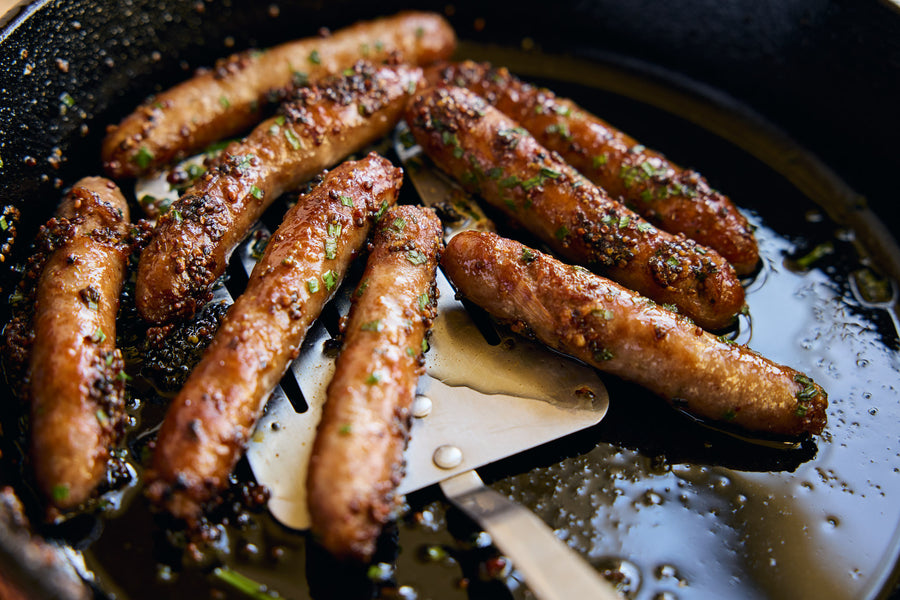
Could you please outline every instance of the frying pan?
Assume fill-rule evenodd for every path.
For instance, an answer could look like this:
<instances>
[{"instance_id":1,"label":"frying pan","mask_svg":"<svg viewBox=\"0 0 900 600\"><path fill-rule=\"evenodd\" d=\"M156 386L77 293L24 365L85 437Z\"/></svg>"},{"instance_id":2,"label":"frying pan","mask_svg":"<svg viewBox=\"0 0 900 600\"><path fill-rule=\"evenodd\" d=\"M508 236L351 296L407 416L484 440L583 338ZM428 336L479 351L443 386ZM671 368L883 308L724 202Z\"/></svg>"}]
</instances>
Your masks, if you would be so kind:
<instances>
[{"instance_id":1,"label":"frying pan","mask_svg":"<svg viewBox=\"0 0 900 600\"><path fill-rule=\"evenodd\" d=\"M608 380L613 405L606 420L596 428L493 466L482 474L494 487L537 512L600 568L608 569L634 598L891 597L900 547L897 419L900 412L896 332L887 313L853 297L848 274L866 265L882 276L900 279L893 204L900 156L891 149L900 125L900 13L893 2L690 0L678 3L557 0L553 3L495 2L491 4L428 2L416 6L447 12L471 56L508 63L514 71L558 89L680 163L696 167L743 206L757 226L767 261L747 289L752 319L742 324L737 338L777 360L812 373L831 393L827 434L789 451L739 440L677 415L636 387ZM49 216L64 189L82 175L99 172L98 146L106 124L117 122L143 98L232 50L264 46L398 10L404 3L133 0L128 2L72 0L29 3L7 15L0 43L0 203L22 211L0 281L6 294L18 276L10 267L22 259L38 225ZM527 597L466 520L426 490L408 499L411 514L389 533L385 562L396 564L395 582L420 590L420 598ZM130 505L106 520L76 519L63 530L40 528L70 552L83 552L102 593L178 597L207 596L211 587L201 564L169 582L156 548L166 545L133 496ZM242 548L234 567L297 597L353 597L367 586L365 575L346 574L305 541L275 528L261 515L228 539ZM3 543L3 568L34 597L61 597L39 570L23 564L14 544ZM1 482L13 484L36 516L16 466L15 440L4 436ZM269 538L277 540L286 568L251 552ZM809 266L802 259L828 242L832 251ZM428 561L438 546L454 558ZM15 414L15 403L4 391L3 410Z\"/></svg>"}]
</instances>

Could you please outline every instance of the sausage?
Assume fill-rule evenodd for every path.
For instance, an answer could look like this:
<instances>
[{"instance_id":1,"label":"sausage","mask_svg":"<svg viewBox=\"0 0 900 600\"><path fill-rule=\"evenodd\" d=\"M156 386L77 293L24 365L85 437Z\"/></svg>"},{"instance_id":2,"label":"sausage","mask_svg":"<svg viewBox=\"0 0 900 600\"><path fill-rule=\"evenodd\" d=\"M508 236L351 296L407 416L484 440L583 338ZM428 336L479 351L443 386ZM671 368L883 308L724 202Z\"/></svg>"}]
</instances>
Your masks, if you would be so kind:
<instances>
[{"instance_id":1,"label":"sausage","mask_svg":"<svg viewBox=\"0 0 900 600\"><path fill-rule=\"evenodd\" d=\"M457 234L448 244L441 262L445 272L460 294L501 320L511 323L514 329L597 368L642 385L674 405L702 418L719 421L751 431L791 436L821 433L826 422L827 397L822 388L803 374L769 360L746 347L728 342L701 329L690 321L606 279L581 268L567 265L521 243L490 233L470 232Z\"/></svg>"},{"instance_id":2,"label":"sausage","mask_svg":"<svg viewBox=\"0 0 900 600\"><path fill-rule=\"evenodd\" d=\"M488 63L465 62L437 65L429 69L426 76L430 83L444 83L465 87L480 95L527 130L545 147L556 152L590 180L655 225L671 233L679 233L715 250L732 264L738 275L752 274L759 262L759 251L751 226L728 197L713 189L698 172L685 169L669 161L661 154L645 147L631 137L567 99L556 96L553 92L524 83L504 68L493 68Z\"/></svg>"},{"instance_id":3,"label":"sausage","mask_svg":"<svg viewBox=\"0 0 900 600\"><path fill-rule=\"evenodd\" d=\"M228 477L242 453L270 393L297 354L306 331L335 292L350 263L363 244L373 221L396 201L403 173L374 152L360 161L346 161L327 174L323 182L299 200L270 239L263 256L251 274L246 288L227 312L211 344L168 409L157 438L152 464L146 477L149 498L175 515L193 524L201 514L203 505L227 485Z\"/></svg>"},{"instance_id":4,"label":"sausage","mask_svg":"<svg viewBox=\"0 0 900 600\"><path fill-rule=\"evenodd\" d=\"M116 346L116 317L130 249L127 241L129 214L127 202L115 184L100 177L88 177L79 181L65 197L48 228L55 239L53 251L48 255L37 284L33 322L34 336L29 368L31 407L31 452L37 484L50 503L60 509L72 508L86 501L105 476L110 449L121 435L125 416L123 359Z\"/></svg>"},{"instance_id":5,"label":"sausage","mask_svg":"<svg viewBox=\"0 0 900 600\"><path fill-rule=\"evenodd\" d=\"M437 165L522 225L565 259L599 270L612 279L663 304L672 304L704 328L720 329L729 325L744 305L744 291L730 264L714 251L682 236L662 232L588 181L556 154L542 147L530 134L479 96L461 87L430 88L416 97L404 115L415 138Z\"/></svg>"},{"instance_id":6,"label":"sausage","mask_svg":"<svg viewBox=\"0 0 900 600\"><path fill-rule=\"evenodd\" d=\"M307 81L314 82L326 75L339 73L363 58L378 63L397 53L408 63L421 65L448 58L456 48L455 32L442 17L434 13L407 11L393 16L355 24L331 34L292 41L264 51L250 50L221 61L212 70L200 72L192 78L150 98L116 126L110 128L102 144L102 158L107 174L115 178L127 178L147 174L166 164L190 156L214 142L240 133L259 121L271 91Z\"/></svg>"},{"instance_id":7,"label":"sausage","mask_svg":"<svg viewBox=\"0 0 900 600\"><path fill-rule=\"evenodd\" d=\"M375 68L366 63L358 63L352 72L323 82L323 87L301 88L298 98L284 105L279 115L265 121L243 140L228 146L217 164L179 198L159 221L156 231L140 258L136 286L136 305L143 319L159 324L190 316L208 299L210 285L224 272L231 252L274 199L351 153L387 134L399 119L404 105L422 76L419 68L403 66Z\"/></svg>"},{"instance_id":8,"label":"sausage","mask_svg":"<svg viewBox=\"0 0 900 600\"><path fill-rule=\"evenodd\" d=\"M381 529L398 507L398 499L393 494L403 475L403 452L409 437L410 410L419 376L424 372L424 340L436 313L435 275L442 243L442 224L432 209L400 205L388 212L378 225L365 273L354 295L349 319L343 330L343 347L327 392L327 398L314 443L307 481L312 531L321 544L337 558L369 562Z\"/></svg>"}]
</instances>

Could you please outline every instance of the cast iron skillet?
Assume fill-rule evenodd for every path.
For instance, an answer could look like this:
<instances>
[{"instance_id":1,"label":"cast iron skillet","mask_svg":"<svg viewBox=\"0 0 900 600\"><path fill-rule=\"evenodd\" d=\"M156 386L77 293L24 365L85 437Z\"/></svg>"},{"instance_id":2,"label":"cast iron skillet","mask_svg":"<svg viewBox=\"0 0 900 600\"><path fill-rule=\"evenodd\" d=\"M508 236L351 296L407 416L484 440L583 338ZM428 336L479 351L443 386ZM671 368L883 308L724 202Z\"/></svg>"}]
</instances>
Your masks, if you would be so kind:
<instances>
[{"instance_id":1,"label":"cast iron skillet","mask_svg":"<svg viewBox=\"0 0 900 600\"><path fill-rule=\"evenodd\" d=\"M900 261L890 229L900 155L890 149L900 126L900 16L895 5L885 2L691 0L678 3L558 0L552 3L427 3L423 8L446 11L472 56L507 59L513 69L553 86L681 162L700 168L752 215L770 260L750 286L750 304L777 323L752 322L752 346L786 354L772 357L827 378L832 403L827 434L790 452L740 442L675 416L634 387L611 381L612 414L596 429L494 466L484 474L495 486L539 512L591 560L617 574L636 597L780 597L779 587L797 597L852 588L868 597L890 596L898 553L897 436L892 433L898 416L897 340L885 313L867 309L849 295L847 273L867 263L880 274L900 279ZM0 204L18 207L22 216L10 245L0 284L5 295L18 277L9 267L23 258L37 226L48 217L66 186L100 170L97 149L106 124L116 122L143 98L232 50L269 45L401 9L405 3L206 1L76 1L38 2L13 12L0 41ZM522 597L523 593L479 575L482 550L465 541L472 526L443 506L434 490L409 498L412 518L399 525L400 572L433 597ZM138 578L145 576L154 534L128 510L124 517L62 535L109 572L132 562ZM300 598L308 586L316 597L334 596L335 567L308 547ZM21 563L7 542L2 560L37 597L55 595L44 576ZM886 531L871 547L846 532L866 528L867 513L888 512ZM5 436L0 482L22 489L11 435ZM435 565L416 559L415 547L448 546L459 565ZM826 241L835 251L810 270L787 275L788 267ZM791 536L808 537L807 555L799 558L776 548ZM726 540L716 562L701 563L710 538ZM732 579L729 555L748 554L747 567ZM716 570L723 572L714 594L702 583ZM190 576L182 576L183 596L197 593ZM98 578L98 588L122 583L109 573ZM800 304L800 324L781 314ZM442 592L430 592L424 580L438 578ZM453 584L462 575L470 582L466 593ZM774 286L793 299L767 293ZM799 574L795 565L819 564ZM14 404L4 391L5 412ZM242 566L259 571L259 560Z\"/></svg>"}]
</instances>

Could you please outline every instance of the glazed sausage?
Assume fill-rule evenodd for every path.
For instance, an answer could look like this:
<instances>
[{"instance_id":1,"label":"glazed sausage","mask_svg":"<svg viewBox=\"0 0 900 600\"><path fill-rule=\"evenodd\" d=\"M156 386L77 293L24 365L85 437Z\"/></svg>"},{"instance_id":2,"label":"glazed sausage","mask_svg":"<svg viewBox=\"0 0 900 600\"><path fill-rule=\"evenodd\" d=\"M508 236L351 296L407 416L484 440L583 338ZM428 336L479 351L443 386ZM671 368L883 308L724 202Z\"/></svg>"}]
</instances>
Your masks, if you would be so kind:
<instances>
[{"instance_id":1,"label":"glazed sausage","mask_svg":"<svg viewBox=\"0 0 900 600\"><path fill-rule=\"evenodd\" d=\"M194 154L214 142L240 133L259 121L270 91L307 81L314 82L325 75L336 74L352 66L360 59L380 62L397 53L408 63L421 65L448 58L456 48L455 34L448 23L437 14L410 11L368 22L361 22L331 34L294 41L263 51L251 50L224 60L211 71L200 72L192 78L151 98L108 132L102 147L102 157L107 174L115 178L133 177L151 172L161 166Z\"/></svg>"},{"instance_id":2,"label":"glazed sausage","mask_svg":"<svg viewBox=\"0 0 900 600\"><path fill-rule=\"evenodd\" d=\"M313 535L337 558L369 562L381 529L398 507L398 500L393 494L403 475L403 454L409 435L410 410L419 376L424 370L423 341L436 313L435 273L442 244L442 224L431 209L400 205L385 215L378 225L364 275L353 297L353 306L343 333L343 349L337 361L313 448L307 482Z\"/></svg>"},{"instance_id":3,"label":"glazed sausage","mask_svg":"<svg viewBox=\"0 0 900 600\"><path fill-rule=\"evenodd\" d=\"M122 357L115 345L117 312L130 249L127 242L129 213L125 198L110 180L90 176L78 182L66 196L46 231L51 230L55 248L48 256L37 285L33 322L34 336L29 368L31 405L31 449L37 483L52 505L61 509L72 508L87 500L105 476L110 450L121 434L124 416L124 374Z\"/></svg>"},{"instance_id":4,"label":"glazed sausage","mask_svg":"<svg viewBox=\"0 0 900 600\"><path fill-rule=\"evenodd\" d=\"M744 291L731 266L718 254L679 234L675 236L659 230L632 211L609 198L604 191L590 183L555 153L547 150L515 122L475 94L461 87L430 88L414 99L405 117L415 138L437 165L529 230L567 260L599 269L616 281L661 303L670 304L705 328L718 329L728 326L744 305Z\"/></svg>"},{"instance_id":5,"label":"glazed sausage","mask_svg":"<svg viewBox=\"0 0 900 600\"><path fill-rule=\"evenodd\" d=\"M468 232L456 235L448 244L441 263L447 275L461 295L512 326L515 331L532 335L545 344L607 372L642 385L677 406L701 418L726 422L750 431L794 436L806 433L821 433L826 421L827 396L821 387L799 372L771 361L743 346L730 343L699 328L690 321L606 279L578 267L570 266L517 242L490 233Z\"/></svg>"},{"instance_id":6,"label":"glazed sausage","mask_svg":"<svg viewBox=\"0 0 900 600\"><path fill-rule=\"evenodd\" d=\"M230 307L208 349L168 409L158 435L151 469L147 476L149 497L174 515L193 523L202 513L202 505L227 485L229 474L242 453L270 393L296 355L307 330L334 293L350 262L364 243L372 222L396 200L403 173L379 155L371 154L363 160L345 162L327 174L323 182L299 200L270 239L263 256L251 274L246 290Z\"/></svg>"},{"instance_id":7,"label":"glazed sausage","mask_svg":"<svg viewBox=\"0 0 900 600\"><path fill-rule=\"evenodd\" d=\"M465 62L439 65L429 69L426 76L429 82L463 86L480 95L531 133L544 147L557 152L570 164L614 198L620 198L630 208L660 228L671 233L679 233L715 250L730 262L739 275L753 273L759 261L759 251L751 226L728 197L713 189L699 173L679 167L657 152L646 148L631 137L590 113L568 99L557 97L553 92L524 83L504 68L492 68L488 63Z\"/></svg>"},{"instance_id":8,"label":"glazed sausage","mask_svg":"<svg viewBox=\"0 0 900 600\"><path fill-rule=\"evenodd\" d=\"M228 146L218 162L160 218L156 231L140 258L136 287L136 301L139 312L144 319L157 324L189 316L208 299L210 285L225 271L230 254L254 223L275 198L346 156L388 133L399 119L404 105L422 76L419 68L403 66L377 68L359 62L353 72L325 81L322 87L301 88L297 99L282 106L280 115L263 122L246 139Z\"/></svg>"}]
</instances>

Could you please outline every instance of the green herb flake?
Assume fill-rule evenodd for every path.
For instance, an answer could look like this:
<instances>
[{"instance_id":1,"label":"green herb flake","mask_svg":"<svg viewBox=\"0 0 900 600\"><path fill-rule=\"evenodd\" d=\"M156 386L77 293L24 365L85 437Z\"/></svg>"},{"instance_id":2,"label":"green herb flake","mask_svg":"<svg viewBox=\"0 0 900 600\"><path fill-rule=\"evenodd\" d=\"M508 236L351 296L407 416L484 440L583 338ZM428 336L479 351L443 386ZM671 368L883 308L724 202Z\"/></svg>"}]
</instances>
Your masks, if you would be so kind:
<instances>
[{"instance_id":1,"label":"green herb flake","mask_svg":"<svg viewBox=\"0 0 900 600\"><path fill-rule=\"evenodd\" d=\"M419 39L423 38L425 32L423 27L417 27L415 30L415 35L417 39Z\"/></svg>"},{"instance_id":2,"label":"green herb flake","mask_svg":"<svg viewBox=\"0 0 900 600\"><path fill-rule=\"evenodd\" d=\"M406 256L408 261L414 265L419 265L424 264L427 260L427 256L422 252L416 249L414 249L407 252Z\"/></svg>"},{"instance_id":3,"label":"green herb flake","mask_svg":"<svg viewBox=\"0 0 900 600\"><path fill-rule=\"evenodd\" d=\"M106 336L102 329L98 327L92 335L90 340L96 343L102 343L106 340Z\"/></svg>"},{"instance_id":4,"label":"green herb flake","mask_svg":"<svg viewBox=\"0 0 900 600\"><path fill-rule=\"evenodd\" d=\"M592 157L592 165L595 169L608 163L609 157L608 153L603 153L603 154Z\"/></svg>"},{"instance_id":5,"label":"green herb flake","mask_svg":"<svg viewBox=\"0 0 900 600\"><path fill-rule=\"evenodd\" d=\"M368 277L361 282L356 290L355 295L358 297L362 296L365 291L368 287L370 282Z\"/></svg>"},{"instance_id":6,"label":"green herb flake","mask_svg":"<svg viewBox=\"0 0 900 600\"><path fill-rule=\"evenodd\" d=\"M610 350L604 348L599 350L598 350L593 353L593 360L596 362L603 362L611 360L615 357Z\"/></svg>"},{"instance_id":7,"label":"green herb flake","mask_svg":"<svg viewBox=\"0 0 900 600\"><path fill-rule=\"evenodd\" d=\"M797 400L801 402L807 402L818 396L818 389L815 383L810 378L800 373L794 375L794 381L802 386L796 395Z\"/></svg>"},{"instance_id":8,"label":"green herb flake","mask_svg":"<svg viewBox=\"0 0 900 600\"><path fill-rule=\"evenodd\" d=\"M317 65L321 65L321 56L318 50L313 50L309 55L308 59L310 63Z\"/></svg>"},{"instance_id":9,"label":"green herb flake","mask_svg":"<svg viewBox=\"0 0 900 600\"><path fill-rule=\"evenodd\" d=\"M621 229L626 228L629 224L631 219L629 215L627 214L623 214L625 215L620 216L617 226Z\"/></svg>"},{"instance_id":10,"label":"green herb flake","mask_svg":"<svg viewBox=\"0 0 900 600\"><path fill-rule=\"evenodd\" d=\"M733 409L729 408L723 413L722 418L723 420L728 421L732 421L736 418L737 414Z\"/></svg>"},{"instance_id":11,"label":"green herb flake","mask_svg":"<svg viewBox=\"0 0 900 600\"><path fill-rule=\"evenodd\" d=\"M387 209L388 207L388 203L387 201L383 201L380 207L375 216L376 221L380 220L383 215Z\"/></svg>"},{"instance_id":12,"label":"green herb flake","mask_svg":"<svg viewBox=\"0 0 900 600\"><path fill-rule=\"evenodd\" d=\"M379 318L375 320L371 321L361 324L360 329L362 331L377 332L381 332L384 327L382 322Z\"/></svg>"},{"instance_id":13,"label":"green herb flake","mask_svg":"<svg viewBox=\"0 0 900 600\"><path fill-rule=\"evenodd\" d=\"M141 146L133 157L132 160L139 168L144 169L148 168L152 164L154 157L153 153L145 146Z\"/></svg>"},{"instance_id":14,"label":"green herb flake","mask_svg":"<svg viewBox=\"0 0 900 600\"><path fill-rule=\"evenodd\" d=\"M323 274L322 278L325 284L328 291L330 291L336 287L338 280L337 274L332 270L328 270Z\"/></svg>"},{"instance_id":15,"label":"green herb flake","mask_svg":"<svg viewBox=\"0 0 900 600\"><path fill-rule=\"evenodd\" d=\"M562 226L555 231L554 235L558 240L563 241L568 236L570 232L566 226Z\"/></svg>"},{"instance_id":16,"label":"green herb flake","mask_svg":"<svg viewBox=\"0 0 900 600\"><path fill-rule=\"evenodd\" d=\"M522 249L520 258L523 263L529 264L535 260L536 256L533 250L526 247Z\"/></svg>"},{"instance_id":17,"label":"green herb flake","mask_svg":"<svg viewBox=\"0 0 900 600\"><path fill-rule=\"evenodd\" d=\"M373 385L379 383L383 377L381 373L377 371L372 371L367 377L365 381L366 385Z\"/></svg>"},{"instance_id":18,"label":"green herb flake","mask_svg":"<svg viewBox=\"0 0 900 600\"><path fill-rule=\"evenodd\" d=\"M250 190L251 195L258 200L262 200L264 195L263 191L255 185L251 185Z\"/></svg>"},{"instance_id":19,"label":"green herb flake","mask_svg":"<svg viewBox=\"0 0 900 600\"><path fill-rule=\"evenodd\" d=\"M51 491L51 495L54 501L58 502L65 500L69 497L69 489L68 485L64 484L54 485Z\"/></svg>"},{"instance_id":20,"label":"green herb flake","mask_svg":"<svg viewBox=\"0 0 900 600\"><path fill-rule=\"evenodd\" d=\"M231 107L231 103L229 99L224 95L223 95L218 98L219 103L223 108L228 109Z\"/></svg>"},{"instance_id":21,"label":"green herb flake","mask_svg":"<svg viewBox=\"0 0 900 600\"><path fill-rule=\"evenodd\" d=\"M98 422L104 427L109 421L109 417L105 411L101 408L96 410L95 415Z\"/></svg>"},{"instance_id":22,"label":"green herb flake","mask_svg":"<svg viewBox=\"0 0 900 600\"><path fill-rule=\"evenodd\" d=\"M219 581L241 594L255 600L270 600L281 597L275 591L270 591L267 586L258 582L227 567L216 567L212 572L213 576Z\"/></svg>"},{"instance_id":23,"label":"green herb flake","mask_svg":"<svg viewBox=\"0 0 900 600\"><path fill-rule=\"evenodd\" d=\"M311 293L315 293L319 291L320 288L318 280L315 278L311 278L306 281L308 291Z\"/></svg>"},{"instance_id":24,"label":"green herb flake","mask_svg":"<svg viewBox=\"0 0 900 600\"><path fill-rule=\"evenodd\" d=\"M60 96L60 101L67 107L71 107L75 105L75 101L73 97L67 92L63 92Z\"/></svg>"},{"instance_id":25,"label":"green herb flake","mask_svg":"<svg viewBox=\"0 0 900 600\"><path fill-rule=\"evenodd\" d=\"M808 270L816 262L822 258L834 252L833 242L827 241L816 246L807 254L795 260L796 265L805 270Z\"/></svg>"},{"instance_id":26,"label":"green herb flake","mask_svg":"<svg viewBox=\"0 0 900 600\"><path fill-rule=\"evenodd\" d=\"M298 150L303 147L303 143L301 139L289 128L284 128L284 136L290 145L294 150Z\"/></svg>"},{"instance_id":27,"label":"green herb flake","mask_svg":"<svg viewBox=\"0 0 900 600\"><path fill-rule=\"evenodd\" d=\"M325 255L326 259L331 260L335 259L337 246L336 240L329 238L324 241L324 245Z\"/></svg>"},{"instance_id":28,"label":"green herb flake","mask_svg":"<svg viewBox=\"0 0 900 600\"><path fill-rule=\"evenodd\" d=\"M340 194L339 199L342 205L346 207L353 207L354 203L353 198L347 195L341 195Z\"/></svg>"},{"instance_id":29,"label":"green herb flake","mask_svg":"<svg viewBox=\"0 0 900 600\"><path fill-rule=\"evenodd\" d=\"M418 308L420 312L424 312L428 305L429 301L429 296L428 292L418 295Z\"/></svg>"},{"instance_id":30,"label":"green herb flake","mask_svg":"<svg viewBox=\"0 0 900 600\"><path fill-rule=\"evenodd\" d=\"M9 225L5 217L5 215L1 216L0 217L0 228L4 231L8 230Z\"/></svg>"},{"instance_id":31,"label":"green herb flake","mask_svg":"<svg viewBox=\"0 0 900 600\"><path fill-rule=\"evenodd\" d=\"M116 378L117 380L125 382L132 380L132 377L125 372L124 370L121 370L117 373Z\"/></svg>"},{"instance_id":32,"label":"green herb flake","mask_svg":"<svg viewBox=\"0 0 900 600\"><path fill-rule=\"evenodd\" d=\"M654 228L650 223L645 221L638 222L637 228L639 232L644 233L652 231Z\"/></svg>"},{"instance_id":33,"label":"green herb flake","mask_svg":"<svg viewBox=\"0 0 900 600\"><path fill-rule=\"evenodd\" d=\"M341 435L348 435L352 432L352 428L351 424L347 423L341 426L337 432Z\"/></svg>"},{"instance_id":34,"label":"green herb flake","mask_svg":"<svg viewBox=\"0 0 900 600\"><path fill-rule=\"evenodd\" d=\"M612 310L606 309L595 309L591 311L592 315L598 318L605 320L612 320L615 314Z\"/></svg>"},{"instance_id":35,"label":"green herb flake","mask_svg":"<svg viewBox=\"0 0 900 600\"><path fill-rule=\"evenodd\" d=\"M679 258L674 256L670 256L666 261L666 264L672 267L679 267L681 263L680 262Z\"/></svg>"},{"instance_id":36,"label":"green herb flake","mask_svg":"<svg viewBox=\"0 0 900 600\"><path fill-rule=\"evenodd\" d=\"M428 351L430 346L427 340L428 339L423 339L421 343L421 351L424 353Z\"/></svg>"},{"instance_id":37,"label":"green herb flake","mask_svg":"<svg viewBox=\"0 0 900 600\"><path fill-rule=\"evenodd\" d=\"M342 224L337 222L333 222L328 224L327 232L327 236L336 238L341 236L342 231Z\"/></svg>"}]
</instances>

